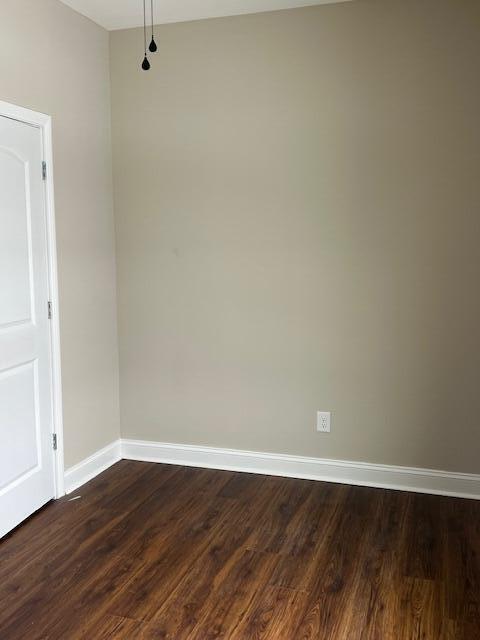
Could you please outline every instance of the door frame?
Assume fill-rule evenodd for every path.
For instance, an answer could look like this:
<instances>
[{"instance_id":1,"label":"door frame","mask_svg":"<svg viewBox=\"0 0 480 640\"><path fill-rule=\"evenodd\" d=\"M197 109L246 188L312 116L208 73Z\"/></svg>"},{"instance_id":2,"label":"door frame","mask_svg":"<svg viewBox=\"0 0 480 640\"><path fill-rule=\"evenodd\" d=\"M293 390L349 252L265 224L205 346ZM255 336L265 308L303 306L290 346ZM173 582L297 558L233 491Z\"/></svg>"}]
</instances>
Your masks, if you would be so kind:
<instances>
[{"instance_id":1,"label":"door frame","mask_svg":"<svg viewBox=\"0 0 480 640\"><path fill-rule=\"evenodd\" d=\"M64 469L63 407L62 398L59 304L56 239L54 195L53 164L52 119L48 115L5 102L0 100L0 115L38 128L42 131L43 157L47 167L45 186L45 213L46 219L49 299L52 304L52 316L50 325L50 339L52 375L52 419L53 433L57 439L57 448L54 452L54 466L55 498L59 498L65 495Z\"/></svg>"}]
</instances>

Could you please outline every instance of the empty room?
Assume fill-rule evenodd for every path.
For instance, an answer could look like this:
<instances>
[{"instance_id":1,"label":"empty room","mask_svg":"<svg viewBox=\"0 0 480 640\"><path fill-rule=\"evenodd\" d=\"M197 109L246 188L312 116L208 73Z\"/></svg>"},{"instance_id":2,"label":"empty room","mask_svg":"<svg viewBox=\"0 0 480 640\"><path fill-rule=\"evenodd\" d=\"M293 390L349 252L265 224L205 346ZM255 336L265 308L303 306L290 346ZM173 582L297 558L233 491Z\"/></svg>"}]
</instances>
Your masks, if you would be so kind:
<instances>
[{"instance_id":1,"label":"empty room","mask_svg":"<svg viewBox=\"0 0 480 640\"><path fill-rule=\"evenodd\" d=\"M0 0L0 640L480 640L480 0Z\"/></svg>"}]
</instances>

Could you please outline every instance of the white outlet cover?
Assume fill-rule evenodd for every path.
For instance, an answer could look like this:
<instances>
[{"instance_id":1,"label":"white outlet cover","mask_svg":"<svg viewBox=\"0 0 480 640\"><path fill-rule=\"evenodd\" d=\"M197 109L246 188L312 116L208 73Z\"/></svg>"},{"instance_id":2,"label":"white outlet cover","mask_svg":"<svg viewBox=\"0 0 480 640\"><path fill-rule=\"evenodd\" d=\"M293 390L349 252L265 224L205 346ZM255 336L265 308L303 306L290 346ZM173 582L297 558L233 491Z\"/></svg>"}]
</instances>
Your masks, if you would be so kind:
<instances>
[{"instance_id":1,"label":"white outlet cover","mask_svg":"<svg viewBox=\"0 0 480 640\"><path fill-rule=\"evenodd\" d=\"M317 431L324 433L330 433L331 429L331 412L317 411Z\"/></svg>"}]
</instances>

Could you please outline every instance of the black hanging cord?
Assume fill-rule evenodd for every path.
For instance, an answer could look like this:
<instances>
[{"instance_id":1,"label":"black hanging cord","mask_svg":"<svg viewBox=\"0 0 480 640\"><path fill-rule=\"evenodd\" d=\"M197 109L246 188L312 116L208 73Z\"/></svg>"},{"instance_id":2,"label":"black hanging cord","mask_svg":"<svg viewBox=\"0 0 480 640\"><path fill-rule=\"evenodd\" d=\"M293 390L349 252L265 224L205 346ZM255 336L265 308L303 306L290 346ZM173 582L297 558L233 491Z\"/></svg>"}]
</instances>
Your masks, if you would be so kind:
<instances>
[{"instance_id":1,"label":"black hanging cord","mask_svg":"<svg viewBox=\"0 0 480 640\"><path fill-rule=\"evenodd\" d=\"M150 64L148 60L147 53L147 40L146 17L146 0L143 0L144 22L144 58L142 64L142 69L146 71L150 69Z\"/></svg>"},{"instance_id":2,"label":"black hanging cord","mask_svg":"<svg viewBox=\"0 0 480 640\"><path fill-rule=\"evenodd\" d=\"M158 49L157 45L155 41L154 32L154 4L153 0L151 0L151 35L152 33L151 41L149 47L149 51L153 53L155 53Z\"/></svg>"}]
</instances>

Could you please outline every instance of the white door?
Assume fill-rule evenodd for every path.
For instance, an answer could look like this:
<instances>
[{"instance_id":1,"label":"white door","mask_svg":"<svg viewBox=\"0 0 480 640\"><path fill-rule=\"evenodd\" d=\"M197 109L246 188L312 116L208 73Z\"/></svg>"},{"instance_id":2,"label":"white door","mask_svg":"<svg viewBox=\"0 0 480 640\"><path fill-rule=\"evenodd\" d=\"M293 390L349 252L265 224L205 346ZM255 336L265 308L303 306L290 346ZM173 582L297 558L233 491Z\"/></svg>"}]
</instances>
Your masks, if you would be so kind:
<instances>
[{"instance_id":1,"label":"white door","mask_svg":"<svg viewBox=\"0 0 480 640\"><path fill-rule=\"evenodd\" d=\"M45 190L42 172L43 150L42 129L0 115L0 538L55 496L54 480L51 354L48 306L49 290L45 200Z\"/></svg>"}]
</instances>

